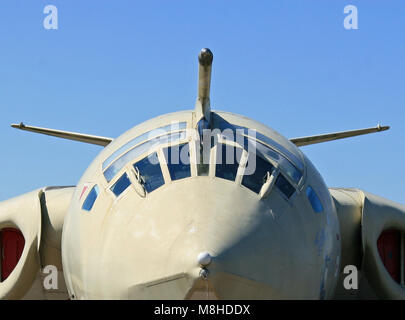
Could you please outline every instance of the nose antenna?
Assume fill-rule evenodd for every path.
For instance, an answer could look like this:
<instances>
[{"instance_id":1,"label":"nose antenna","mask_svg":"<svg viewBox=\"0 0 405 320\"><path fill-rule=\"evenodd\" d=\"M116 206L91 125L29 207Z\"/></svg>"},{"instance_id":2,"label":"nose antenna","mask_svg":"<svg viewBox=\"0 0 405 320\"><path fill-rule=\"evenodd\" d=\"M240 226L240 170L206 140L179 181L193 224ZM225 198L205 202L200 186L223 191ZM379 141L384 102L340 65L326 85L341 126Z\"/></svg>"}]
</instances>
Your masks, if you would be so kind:
<instances>
[{"instance_id":1,"label":"nose antenna","mask_svg":"<svg viewBox=\"0 0 405 320\"><path fill-rule=\"evenodd\" d=\"M213 58L213 54L209 48L203 48L198 55L199 65L198 92L198 95L195 108L195 123L199 123L203 118L205 123L209 123L210 121L211 110L210 105L210 92L211 74Z\"/></svg>"}]
</instances>

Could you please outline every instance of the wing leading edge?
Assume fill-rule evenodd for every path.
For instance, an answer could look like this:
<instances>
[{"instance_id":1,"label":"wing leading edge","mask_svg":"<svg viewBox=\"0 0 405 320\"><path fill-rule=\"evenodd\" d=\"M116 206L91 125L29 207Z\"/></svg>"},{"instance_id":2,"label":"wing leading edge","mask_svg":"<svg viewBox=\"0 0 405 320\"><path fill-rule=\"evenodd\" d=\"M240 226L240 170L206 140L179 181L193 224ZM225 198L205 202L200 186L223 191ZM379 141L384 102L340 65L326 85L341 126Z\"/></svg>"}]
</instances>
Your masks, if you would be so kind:
<instances>
[{"instance_id":1,"label":"wing leading edge","mask_svg":"<svg viewBox=\"0 0 405 320\"><path fill-rule=\"evenodd\" d=\"M387 126L383 126L377 125L376 127L347 131L338 132L326 134L317 135L290 139L290 141L299 147L309 145L326 142L341 139L362 135L366 134L379 132L388 130L391 127Z\"/></svg>"},{"instance_id":2,"label":"wing leading edge","mask_svg":"<svg viewBox=\"0 0 405 320\"><path fill-rule=\"evenodd\" d=\"M26 131L43 134L60 138L77 141L102 146L106 146L113 141L113 138L97 136L84 134L73 132L57 130L53 129L43 128L31 126L27 126L21 122L20 124L12 124L11 126L14 128Z\"/></svg>"}]
</instances>

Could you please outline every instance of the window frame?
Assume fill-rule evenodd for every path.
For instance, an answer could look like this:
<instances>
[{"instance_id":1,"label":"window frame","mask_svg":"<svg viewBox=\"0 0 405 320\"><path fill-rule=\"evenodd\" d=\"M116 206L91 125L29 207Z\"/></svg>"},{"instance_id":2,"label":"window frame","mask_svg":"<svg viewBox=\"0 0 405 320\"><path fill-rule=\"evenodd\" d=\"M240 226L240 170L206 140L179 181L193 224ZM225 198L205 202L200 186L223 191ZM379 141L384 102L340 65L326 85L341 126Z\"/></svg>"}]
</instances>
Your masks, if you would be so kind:
<instances>
[{"instance_id":1,"label":"window frame","mask_svg":"<svg viewBox=\"0 0 405 320\"><path fill-rule=\"evenodd\" d=\"M134 183L135 183L132 171L136 163L145 158L156 152L158 157L160 168L162 172L164 183L163 185L153 191L161 188L170 183L175 183L182 180L187 179L193 178L197 176L196 171L196 162L192 160L192 157L195 157L195 152L193 146L194 139L186 134L186 138L172 142L167 142L163 144L159 144L152 148L148 150L148 153L144 153L130 161L119 171L116 174L112 180L106 184L106 188L111 196L115 199L121 198L125 194L129 192L128 189L134 188ZM190 167L191 175L190 177L178 180L172 180L170 174L168 167L166 163L165 156L163 150L166 148L183 144L189 143L190 161ZM128 176L128 177L131 182L131 186L129 187L118 197L112 192L111 188L121 177L125 172ZM146 195L149 194L145 189Z\"/></svg>"},{"instance_id":2,"label":"window frame","mask_svg":"<svg viewBox=\"0 0 405 320\"><path fill-rule=\"evenodd\" d=\"M238 183L240 184L242 179L244 178L240 176L240 175L242 171L241 169L241 165L245 159L245 153L247 154L246 150L241 146L239 144L232 141L228 141L225 139L218 139L217 142L212 149L216 149L215 150L212 155L211 153L210 164L210 168L212 164L213 177L217 179L227 180L228 181ZM217 163L217 157L219 149L219 145L224 146L231 146L236 149L237 148L241 149L242 151L241 157L236 172L235 180L231 180L220 177L216 175ZM215 160L214 161L213 160L211 164L211 159ZM220 160L224 162L224 159Z\"/></svg>"},{"instance_id":3,"label":"window frame","mask_svg":"<svg viewBox=\"0 0 405 320\"><path fill-rule=\"evenodd\" d=\"M246 189L253 193L260 198L260 191L258 194L242 184L242 182L246 168L247 162L249 155L248 151L246 150L245 145L241 145L235 141L226 139L222 134L218 134L216 138L214 146L211 149L210 158L209 177L215 179L219 179L229 181L229 182L238 184L241 187ZM242 153L235 181L224 179L216 176L216 164L218 148L218 144L230 145L242 149ZM280 196L287 202L292 206L298 193L301 191L300 185L303 184L304 178L304 172L298 184L288 176L284 171L282 166L278 162L268 155L264 153L260 152L260 155L274 167L274 171L275 170L279 171L275 177L276 180L281 173L288 183L290 183L295 190L293 194L289 197L282 192L275 184L272 189L276 189ZM278 151L264 144L259 141L256 142L259 143L282 156ZM252 137L246 137L247 140L252 140Z\"/></svg>"},{"instance_id":4,"label":"window frame","mask_svg":"<svg viewBox=\"0 0 405 320\"><path fill-rule=\"evenodd\" d=\"M247 152L245 148L235 141L228 140L221 135L217 135L214 146L211 149L210 155L209 172L209 177L211 178L225 180L240 185L243 178L243 173L245 169L245 166L247 162ZM218 147L219 144L230 145L236 148L242 149L242 153L235 180L233 181L221 178L216 176L216 166Z\"/></svg>"},{"instance_id":5,"label":"window frame","mask_svg":"<svg viewBox=\"0 0 405 320\"><path fill-rule=\"evenodd\" d=\"M163 164L165 168L164 177L166 182L166 175L167 177L167 182L164 184L174 182L181 181L185 179L189 179L195 177L194 173L193 175L193 170L195 174L196 168L196 161L195 163L194 158L192 155L192 150L194 145L189 141L185 141L187 142L182 142L166 146L162 146L159 151L160 151L159 159L163 159L165 161L161 162L160 163L162 168L162 164ZM172 179L170 172L169 165L164 152L164 149L168 149L172 147L180 146L181 145L188 145L189 152L189 156L190 176L184 178L176 179ZM162 172L163 174L163 169Z\"/></svg>"},{"instance_id":6,"label":"window frame","mask_svg":"<svg viewBox=\"0 0 405 320\"><path fill-rule=\"evenodd\" d=\"M102 170L102 175L108 184L117 177L124 168L126 168L129 163L134 163L141 159L150 155L150 154L154 152L150 150L156 150L160 148L169 144L176 143L174 144L188 142L190 138L187 133L187 130L181 130L177 131L169 132L166 133L140 143L127 150L113 161L109 166ZM106 172L114 165L114 163L126 155L126 154L131 152L142 145L150 142L155 139L159 139L166 136L171 137L179 133L179 138L172 141L167 141L163 143L158 142L155 146L146 150L130 160L118 170L109 181L106 176ZM182 133L184 133L184 137L181 137ZM172 140L172 138L169 139Z\"/></svg>"},{"instance_id":7,"label":"window frame","mask_svg":"<svg viewBox=\"0 0 405 320\"><path fill-rule=\"evenodd\" d=\"M274 169L278 171L277 175L275 177L276 181L281 173L285 179L290 183L295 190L293 194L289 197L288 197L275 185L274 185L272 190L275 189L291 206L294 201L296 197L296 196L300 191L299 184L296 183L287 175L285 173L283 174L284 171L278 162L277 162L272 158L266 154L261 153L261 154L266 161L273 165ZM242 181L246 167L248 157L248 153L245 148L244 150L246 153L246 162L242 162L242 159L241 162L240 167L242 167L242 163L243 163L242 174L242 176L239 183L241 187L245 188L259 197L260 197L260 191L258 194L245 186L242 183ZM303 175L300 180L300 184L301 184L303 180ZM272 150L274 149L269 148Z\"/></svg>"},{"instance_id":8,"label":"window frame","mask_svg":"<svg viewBox=\"0 0 405 320\"><path fill-rule=\"evenodd\" d=\"M101 193L101 189L99 185L95 183L89 188L89 191L85 193L85 196L83 195L84 200L80 202L81 204L80 206L81 210L89 213L92 212L93 209L95 204ZM94 190L96 191L96 195L95 199L92 204L90 209L85 209L84 206L88 199L88 198L93 191Z\"/></svg>"},{"instance_id":9,"label":"window frame","mask_svg":"<svg viewBox=\"0 0 405 320\"><path fill-rule=\"evenodd\" d=\"M160 144L158 144L152 148L148 149L147 152L141 154L134 158L130 161L125 164L120 170L116 172L113 178L109 182L104 175L104 170L102 173L105 182L108 189L121 177L124 172L129 172L135 163L147 157L152 153L157 152L159 158L159 162L162 167L162 158L160 152L163 148L173 145L181 144L190 142L190 137L186 134L184 138L179 140L175 140L174 142L167 142ZM164 175L165 181L165 185L170 179L167 180ZM172 134L177 132L171 132ZM148 142L145 141L141 143ZM162 169L162 174L164 170Z\"/></svg>"},{"instance_id":10,"label":"window frame","mask_svg":"<svg viewBox=\"0 0 405 320\"><path fill-rule=\"evenodd\" d=\"M175 133L187 130L188 125L187 121L178 121L179 126L175 130L164 129L170 127L172 127L173 123L167 124L144 132L131 139L125 143L108 156L101 164L101 169L103 173L118 159L131 150L146 142L160 137L171 133ZM130 145L133 141L140 138L144 135L152 133L157 131L161 129L161 133L150 137L147 139L137 141L134 145ZM118 151L122 151L119 154ZM109 163L106 165L104 164Z\"/></svg>"},{"instance_id":11,"label":"window frame","mask_svg":"<svg viewBox=\"0 0 405 320\"><path fill-rule=\"evenodd\" d=\"M132 175L126 170L121 174L117 175L112 181L113 182L108 185L108 189L115 199L118 199L122 197L127 194L133 185L134 181L132 179ZM112 189L113 187L125 174L130 182L129 186L120 194L118 196L114 193Z\"/></svg>"},{"instance_id":12,"label":"window frame","mask_svg":"<svg viewBox=\"0 0 405 320\"><path fill-rule=\"evenodd\" d=\"M164 184L158 188L170 183L175 183L190 178L203 177L206 175L198 175L197 154L197 149L199 141L193 134L196 129L190 130L186 124L186 129L182 129L166 132L151 139L143 141L122 153L118 158L117 156L106 169L102 171L104 179L103 183L114 198L117 198L110 188L119 180L122 175L126 172L132 185L134 184L132 170L134 164L143 159L156 152L158 156L160 166L164 180ZM214 144L210 151L209 168L207 178L226 180L232 183L235 183L260 197L260 195L241 184L242 182L248 158L248 152L245 144L243 145L233 140L229 140L222 134L217 133L214 139ZM190 177L180 179L176 180L172 180L163 150L166 148L184 144L189 143L190 163ZM242 149L242 153L235 180L231 181L220 177L216 177L216 164L218 148L218 144L229 145ZM142 144L154 139L167 135L175 134L185 132L185 136L172 142L167 142L159 144L152 148L148 149L148 153L142 153L125 164L120 170L116 172L114 177L109 181L104 177L104 173L115 161L126 153ZM297 194L300 193L305 185L306 175L306 168L302 171L294 167L303 174L298 183L285 173L283 168L277 161L267 154L260 152L263 158L271 164L278 173L275 177L277 179L280 174L296 189L289 199L276 185L277 192L291 205ZM294 166L294 163L286 155L270 146L265 142L244 134L246 141L254 140L258 143L283 157ZM129 186L119 197L128 192ZM181 120L179 123L185 122Z\"/></svg>"},{"instance_id":13,"label":"window frame","mask_svg":"<svg viewBox=\"0 0 405 320\"><path fill-rule=\"evenodd\" d=\"M305 164L302 155L297 156L290 151L282 145L273 139L262 133L258 130L254 128L250 128L230 122L227 120L221 118L221 115L217 121L217 125L220 130L229 129L235 132L239 129L239 130L243 130L243 136L253 139L257 140L271 149L282 155L294 165L298 170L302 172L304 177L305 169ZM249 130L255 130L256 133L255 136L249 135Z\"/></svg>"},{"instance_id":14,"label":"window frame","mask_svg":"<svg viewBox=\"0 0 405 320\"><path fill-rule=\"evenodd\" d=\"M145 187L144 188L146 195L150 194L158 189L165 186L168 182L167 178L165 175L164 168L163 167L162 160L164 156L162 150L162 148L158 148L157 150L152 151L146 155L145 155L142 157L131 163L130 167L135 170L135 164L147 158L151 155L155 153L157 154L158 162L159 160L159 165L162 175L163 180L163 184L151 191L152 192L147 191ZM142 175L142 173L140 170L140 175ZM167 170L167 166L165 166L166 168Z\"/></svg>"},{"instance_id":15,"label":"window frame","mask_svg":"<svg viewBox=\"0 0 405 320\"><path fill-rule=\"evenodd\" d=\"M240 185L243 187L256 194L260 197L260 191L262 188L264 184L264 183L262 184L258 193L252 190L248 187L244 185L243 184L243 178L245 177L246 165L248 164L249 154L245 149L246 153L246 162L244 163L243 170L243 176L242 174ZM277 167L274 163L273 161L269 161L268 157L266 155L263 157L259 156L264 159L263 160L268 162L273 168L271 174L275 171L277 170L277 174L275 177L275 179L277 179L280 173ZM256 157L256 152L252 155ZM273 187L274 189L274 186Z\"/></svg>"}]
</instances>

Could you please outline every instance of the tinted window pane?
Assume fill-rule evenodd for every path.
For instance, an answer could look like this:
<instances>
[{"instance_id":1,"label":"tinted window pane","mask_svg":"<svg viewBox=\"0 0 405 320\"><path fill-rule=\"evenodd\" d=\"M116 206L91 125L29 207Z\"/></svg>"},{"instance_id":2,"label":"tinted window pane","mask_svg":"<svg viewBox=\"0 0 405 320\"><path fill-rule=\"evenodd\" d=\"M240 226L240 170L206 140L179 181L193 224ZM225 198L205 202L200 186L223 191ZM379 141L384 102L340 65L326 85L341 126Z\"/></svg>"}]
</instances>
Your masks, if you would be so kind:
<instances>
[{"instance_id":1,"label":"tinted window pane","mask_svg":"<svg viewBox=\"0 0 405 320\"><path fill-rule=\"evenodd\" d=\"M216 175L217 177L233 181L235 180L237 173L241 156L243 151L241 148L235 148L234 146L223 144L218 144L216 166Z\"/></svg>"},{"instance_id":2,"label":"tinted window pane","mask_svg":"<svg viewBox=\"0 0 405 320\"><path fill-rule=\"evenodd\" d=\"M97 198L99 193L99 189L97 185L95 186L94 186L92 190L91 190L83 204L82 209L90 212Z\"/></svg>"},{"instance_id":3,"label":"tinted window pane","mask_svg":"<svg viewBox=\"0 0 405 320\"><path fill-rule=\"evenodd\" d=\"M302 174L289 160L279 153L268 147L258 141L256 143L252 142L253 140L249 138L250 145L251 149L252 147L257 149L257 152L267 156L268 157L279 163L281 170L286 174L294 181L298 184L302 176Z\"/></svg>"},{"instance_id":4,"label":"tinted window pane","mask_svg":"<svg viewBox=\"0 0 405 320\"><path fill-rule=\"evenodd\" d=\"M189 177L191 176L190 166L189 149L189 143L170 147L164 149L164 152L170 175L172 180L177 180Z\"/></svg>"},{"instance_id":5,"label":"tinted window pane","mask_svg":"<svg viewBox=\"0 0 405 320\"><path fill-rule=\"evenodd\" d=\"M274 168L272 164L263 158L256 154L249 154L248 161L246 167L248 168L252 164L252 160L256 161L255 167L252 174L244 175L242 181L242 185L257 193L259 193L264 183L268 172L271 174ZM252 159L253 156L256 159Z\"/></svg>"},{"instance_id":6,"label":"tinted window pane","mask_svg":"<svg viewBox=\"0 0 405 320\"><path fill-rule=\"evenodd\" d=\"M120 177L118 181L111 187L111 191L118 197L121 194L129 187L131 183L126 173L124 173L124 175Z\"/></svg>"},{"instance_id":7,"label":"tinted window pane","mask_svg":"<svg viewBox=\"0 0 405 320\"><path fill-rule=\"evenodd\" d=\"M275 184L280 190L285 195L289 198L292 196L295 191L295 189L287 180L282 174L280 174L277 179Z\"/></svg>"},{"instance_id":8,"label":"tinted window pane","mask_svg":"<svg viewBox=\"0 0 405 320\"><path fill-rule=\"evenodd\" d=\"M157 154L156 152L141 160L134 164L134 167L139 169L139 171L144 181L145 190L149 193L158 188L164 184L164 180L160 166Z\"/></svg>"},{"instance_id":9,"label":"tinted window pane","mask_svg":"<svg viewBox=\"0 0 405 320\"><path fill-rule=\"evenodd\" d=\"M314 211L318 213L323 211L323 207L321 202L319 198L315 192L312 188L313 187L308 186L306 192L308 199Z\"/></svg>"}]
</instances>

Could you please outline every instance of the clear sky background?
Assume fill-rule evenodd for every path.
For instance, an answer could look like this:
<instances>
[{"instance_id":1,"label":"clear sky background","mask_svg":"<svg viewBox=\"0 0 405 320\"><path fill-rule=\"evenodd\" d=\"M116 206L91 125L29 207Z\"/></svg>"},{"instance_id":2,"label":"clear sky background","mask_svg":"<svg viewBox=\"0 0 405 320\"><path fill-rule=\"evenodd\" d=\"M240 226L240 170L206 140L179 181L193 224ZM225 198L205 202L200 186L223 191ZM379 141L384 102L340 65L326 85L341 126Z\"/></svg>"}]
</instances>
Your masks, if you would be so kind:
<instances>
[{"instance_id":1,"label":"clear sky background","mask_svg":"<svg viewBox=\"0 0 405 320\"><path fill-rule=\"evenodd\" d=\"M197 54L202 47L210 47L214 54L211 102L213 108L241 114L261 121L289 138L373 126L379 123L392 126L390 131L301 148L323 175L328 187L356 187L405 204L405 1L339 1L305 1L167 0L157 1L1 0L0 5L0 201L44 186L75 185L90 163L100 151L100 147L14 130L9 125L23 120L25 124L113 137L146 120L164 113L194 108L197 89ZM350 3L358 7L359 30L344 30L344 7ZM48 3L58 7L58 30L47 30L43 28L44 8Z\"/></svg>"}]
</instances>

